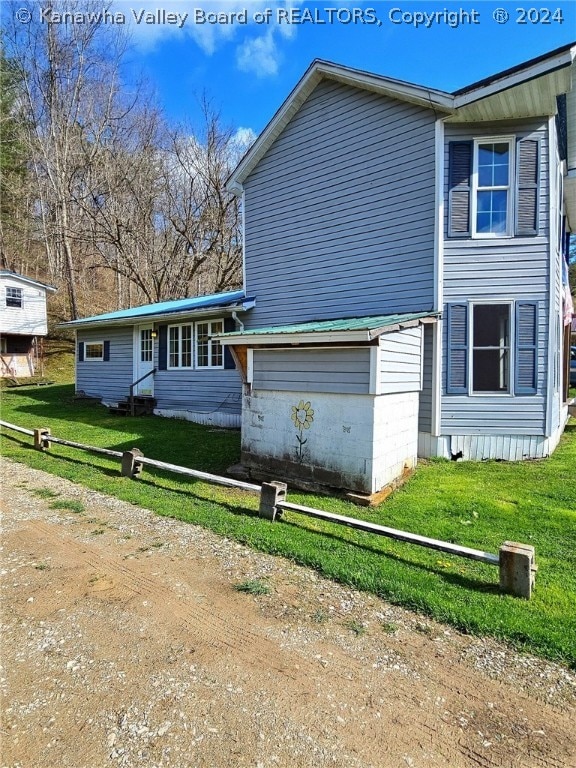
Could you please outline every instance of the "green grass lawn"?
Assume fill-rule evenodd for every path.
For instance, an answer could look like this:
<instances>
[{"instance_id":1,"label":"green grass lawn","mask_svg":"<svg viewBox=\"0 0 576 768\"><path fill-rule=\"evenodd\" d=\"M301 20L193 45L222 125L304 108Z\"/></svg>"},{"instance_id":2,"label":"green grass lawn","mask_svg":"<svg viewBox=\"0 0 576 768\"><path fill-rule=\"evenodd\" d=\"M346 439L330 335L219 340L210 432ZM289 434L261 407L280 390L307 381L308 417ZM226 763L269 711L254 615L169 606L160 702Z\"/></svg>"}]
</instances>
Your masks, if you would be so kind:
<instances>
[{"instance_id":1,"label":"green grass lawn","mask_svg":"<svg viewBox=\"0 0 576 768\"><path fill-rule=\"evenodd\" d=\"M377 509L362 509L338 498L290 492L288 500L496 553L506 539L535 545L539 570L533 599L527 601L499 594L497 568L290 513L275 524L257 518L257 496L146 469L140 481L120 477L119 462L54 444L47 455L33 450L31 438L3 430L2 451L8 457L169 516L200 525L260 550L289 557L343 583L378 594L393 602L410 607L469 632L496 636L519 647L576 666L576 423L571 422L556 453L548 460L517 463L492 462L458 463L440 460L422 463L410 481ZM213 429L182 421L154 418L117 418L97 403L74 401L70 384L2 390L2 419L29 428L48 426L55 436L88 444L120 450L139 447L148 457L220 474L239 459L240 432Z\"/></svg>"}]
</instances>

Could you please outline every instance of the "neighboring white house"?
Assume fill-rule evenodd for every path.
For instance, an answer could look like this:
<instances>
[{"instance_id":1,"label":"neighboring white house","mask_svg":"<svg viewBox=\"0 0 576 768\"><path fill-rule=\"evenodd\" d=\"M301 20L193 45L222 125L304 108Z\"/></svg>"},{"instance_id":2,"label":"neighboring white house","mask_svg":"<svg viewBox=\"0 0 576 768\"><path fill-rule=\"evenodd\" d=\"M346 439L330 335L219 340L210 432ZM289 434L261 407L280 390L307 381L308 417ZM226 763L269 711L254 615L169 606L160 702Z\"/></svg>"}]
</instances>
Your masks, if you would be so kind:
<instances>
[{"instance_id":1,"label":"neighboring white house","mask_svg":"<svg viewBox=\"0 0 576 768\"><path fill-rule=\"evenodd\" d=\"M47 319L47 295L54 292L56 288L3 268L0 272L0 373L1 377L20 378L34 376L38 371L41 355L41 340L48 334Z\"/></svg>"}]
</instances>

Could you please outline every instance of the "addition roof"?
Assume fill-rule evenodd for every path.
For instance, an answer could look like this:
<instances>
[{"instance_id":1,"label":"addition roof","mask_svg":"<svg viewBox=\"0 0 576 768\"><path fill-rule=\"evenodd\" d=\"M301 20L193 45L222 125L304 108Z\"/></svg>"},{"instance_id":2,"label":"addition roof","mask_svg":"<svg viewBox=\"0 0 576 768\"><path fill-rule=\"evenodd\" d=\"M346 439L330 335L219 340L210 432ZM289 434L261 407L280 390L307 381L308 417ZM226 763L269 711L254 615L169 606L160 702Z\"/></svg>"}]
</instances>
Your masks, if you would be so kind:
<instances>
[{"instance_id":1,"label":"addition roof","mask_svg":"<svg viewBox=\"0 0 576 768\"><path fill-rule=\"evenodd\" d=\"M282 344L352 341L371 341L380 335L429 322L435 322L439 313L429 312L408 313L326 320L278 326L271 326L221 334L216 337L231 345Z\"/></svg>"},{"instance_id":2,"label":"addition roof","mask_svg":"<svg viewBox=\"0 0 576 768\"><path fill-rule=\"evenodd\" d=\"M131 325L141 320L178 319L192 315L203 315L212 314L216 311L246 311L254 306L255 300L246 296L244 291L232 291L197 297L155 303L107 313L76 320L61 324L61 326L71 328L94 327L105 325Z\"/></svg>"}]
</instances>

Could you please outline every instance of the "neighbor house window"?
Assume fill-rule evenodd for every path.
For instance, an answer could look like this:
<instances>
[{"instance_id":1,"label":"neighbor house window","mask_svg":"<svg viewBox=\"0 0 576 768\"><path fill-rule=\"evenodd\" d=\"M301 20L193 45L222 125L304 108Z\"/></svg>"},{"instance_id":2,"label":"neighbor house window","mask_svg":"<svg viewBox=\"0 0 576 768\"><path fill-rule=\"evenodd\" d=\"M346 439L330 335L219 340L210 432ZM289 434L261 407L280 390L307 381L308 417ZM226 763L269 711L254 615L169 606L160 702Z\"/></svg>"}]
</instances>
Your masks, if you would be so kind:
<instances>
[{"instance_id":1,"label":"neighbor house window","mask_svg":"<svg viewBox=\"0 0 576 768\"><path fill-rule=\"evenodd\" d=\"M223 333L223 320L196 323L196 364L198 368L221 368L224 366L223 357L223 350L219 340L211 338L214 335Z\"/></svg>"},{"instance_id":2,"label":"neighbor house window","mask_svg":"<svg viewBox=\"0 0 576 768\"><path fill-rule=\"evenodd\" d=\"M104 361L104 343L102 340L97 342L85 342L84 347L84 360L100 361Z\"/></svg>"},{"instance_id":3,"label":"neighbor house window","mask_svg":"<svg viewBox=\"0 0 576 768\"><path fill-rule=\"evenodd\" d=\"M528 395L537 393L538 365L538 304L533 301L489 303L476 302L448 304L447 309L447 369L446 390L448 394L477 395L502 394Z\"/></svg>"},{"instance_id":4,"label":"neighbor house window","mask_svg":"<svg viewBox=\"0 0 576 768\"><path fill-rule=\"evenodd\" d=\"M168 368L191 368L193 364L192 345L192 324L185 324L187 325L168 326Z\"/></svg>"},{"instance_id":5,"label":"neighbor house window","mask_svg":"<svg viewBox=\"0 0 576 768\"><path fill-rule=\"evenodd\" d=\"M513 144L511 139L502 140L476 141L474 146L473 201L473 234L483 237L494 236L505 236L511 234L512 228L511 180L512 176L512 150Z\"/></svg>"},{"instance_id":6,"label":"neighbor house window","mask_svg":"<svg viewBox=\"0 0 576 768\"><path fill-rule=\"evenodd\" d=\"M21 308L23 304L23 293L21 288L6 286L6 307Z\"/></svg>"}]
</instances>

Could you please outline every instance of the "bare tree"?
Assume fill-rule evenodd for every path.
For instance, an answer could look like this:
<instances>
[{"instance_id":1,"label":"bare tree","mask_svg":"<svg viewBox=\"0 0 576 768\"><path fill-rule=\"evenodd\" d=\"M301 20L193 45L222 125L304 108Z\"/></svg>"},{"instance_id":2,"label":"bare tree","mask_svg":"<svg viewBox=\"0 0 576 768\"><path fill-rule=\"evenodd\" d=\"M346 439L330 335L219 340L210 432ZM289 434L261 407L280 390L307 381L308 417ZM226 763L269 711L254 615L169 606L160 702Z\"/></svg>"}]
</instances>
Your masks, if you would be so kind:
<instances>
[{"instance_id":1,"label":"bare tree","mask_svg":"<svg viewBox=\"0 0 576 768\"><path fill-rule=\"evenodd\" d=\"M53 5L59 14L92 13L92 23L51 23L34 18L30 24L14 25L7 39L11 60L17 63L25 142L28 188L20 200L19 215L28 220L30 237L41 248L50 279L66 288L68 317L74 318L96 302L99 281L105 281L105 309L217 291L241 286L241 237L238 201L225 190L225 182L244 147L239 147L232 130L226 129L206 98L202 102L203 123L195 130L170 130L156 107L134 87L131 94L120 80L126 43L122 28L100 22L107 9L96 0L61 0ZM52 6L43 6L43 18L51 18Z\"/></svg>"},{"instance_id":2,"label":"bare tree","mask_svg":"<svg viewBox=\"0 0 576 768\"><path fill-rule=\"evenodd\" d=\"M79 313L77 285L83 267L79 258L76 234L80 211L75 203L75 185L79 179L78 168L86 162L86 146L91 148L90 161L94 161L110 125L123 118L127 108L120 100L119 67L125 44L122 33L100 23L75 24L45 23L33 18L30 24L14 25L7 39L13 60L18 62L22 84L23 110L26 116L27 148L30 172L35 184L34 213L37 217L48 268L52 277L63 281L68 298L70 316L75 319ZM58 12L102 11L102 5L94 1L63 0L57 4Z\"/></svg>"}]
</instances>

